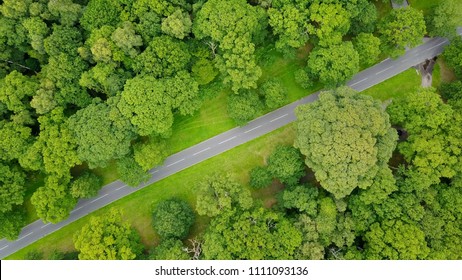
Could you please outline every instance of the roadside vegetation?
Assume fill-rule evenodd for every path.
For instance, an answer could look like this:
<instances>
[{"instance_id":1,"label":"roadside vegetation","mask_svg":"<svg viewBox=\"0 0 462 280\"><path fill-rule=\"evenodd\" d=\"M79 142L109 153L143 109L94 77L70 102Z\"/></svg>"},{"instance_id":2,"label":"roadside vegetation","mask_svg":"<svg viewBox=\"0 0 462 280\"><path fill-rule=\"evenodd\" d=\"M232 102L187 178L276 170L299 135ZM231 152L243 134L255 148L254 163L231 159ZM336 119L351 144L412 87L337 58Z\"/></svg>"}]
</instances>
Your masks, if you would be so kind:
<instances>
[{"instance_id":1,"label":"roadside vegetation","mask_svg":"<svg viewBox=\"0 0 462 280\"><path fill-rule=\"evenodd\" d=\"M0 56L0 181L2 188L0 195L0 236L15 240L24 224L37 218L54 223L66 219L79 198L94 196L101 186L118 178L134 187L146 179L149 168L159 165L167 156L250 120L322 88L330 89L315 103L297 109L298 123L267 135L178 173L75 222L11 256L10 258L69 257L84 259L204 259L424 259L461 258L457 242L462 236L458 209L461 163L458 154L462 137L456 125L460 118L460 86L457 82L445 83L461 78L460 52L461 40L453 36L462 7L452 0L436 5L420 2L421 6L392 10L388 3L376 1L312 1L284 0L132 1L87 0L9 1L1 3L2 49ZM360 70L387 56L398 57L409 47L418 45L425 34L451 37L452 42L434 70L434 88L420 89L420 76L412 69L359 95L341 86ZM103 250L108 236L120 236L110 252ZM380 101L394 100L384 113ZM425 127L419 120L432 120L432 127ZM436 220L444 222L435 229L429 226ZM397 153L404 160L388 162ZM245 232L248 238L240 239L235 232ZM402 245L413 236L414 244ZM240 246L228 242L238 238ZM261 248L261 239L269 246ZM393 237L384 242L382 236ZM433 111L423 110L430 105Z\"/></svg>"}]
</instances>

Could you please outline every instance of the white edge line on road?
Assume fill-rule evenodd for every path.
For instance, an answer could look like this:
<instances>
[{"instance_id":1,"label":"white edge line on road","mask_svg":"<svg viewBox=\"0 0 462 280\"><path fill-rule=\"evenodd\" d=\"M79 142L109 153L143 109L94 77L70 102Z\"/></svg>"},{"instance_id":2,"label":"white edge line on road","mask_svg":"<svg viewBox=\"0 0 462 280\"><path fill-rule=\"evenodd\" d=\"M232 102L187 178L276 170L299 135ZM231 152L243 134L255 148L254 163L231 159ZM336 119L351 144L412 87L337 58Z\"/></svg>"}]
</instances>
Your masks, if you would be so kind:
<instances>
[{"instance_id":1,"label":"white edge line on road","mask_svg":"<svg viewBox=\"0 0 462 280\"><path fill-rule=\"evenodd\" d=\"M375 75L378 75L394 67L392 66L389 67L376 73Z\"/></svg>"},{"instance_id":2,"label":"white edge line on road","mask_svg":"<svg viewBox=\"0 0 462 280\"><path fill-rule=\"evenodd\" d=\"M41 229L42 229L50 225L52 223L48 223L42 226L41 225Z\"/></svg>"},{"instance_id":3,"label":"white edge line on road","mask_svg":"<svg viewBox=\"0 0 462 280\"><path fill-rule=\"evenodd\" d=\"M212 148L208 147L200 151L193 154L193 156L195 156L208 150Z\"/></svg>"},{"instance_id":4,"label":"white edge line on road","mask_svg":"<svg viewBox=\"0 0 462 280\"><path fill-rule=\"evenodd\" d=\"M117 191L125 187L126 186L122 186L118 188L115 190Z\"/></svg>"},{"instance_id":5,"label":"white edge line on road","mask_svg":"<svg viewBox=\"0 0 462 280\"><path fill-rule=\"evenodd\" d=\"M285 114L270 121L270 123L285 117L289 115L287 114L289 113Z\"/></svg>"},{"instance_id":6,"label":"white edge line on road","mask_svg":"<svg viewBox=\"0 0 462 280\"><path fill-rule=\"evenodd\" d=\"M106 194L102 196L91 201L89 202L91 203L95 202L103 198L109 194Z\"/></svg>"},{"instance_id":7,"label":"white edge line on road","mask_svg":"<svg viewBox=\"0 0 462 280\"><path fill-rule=\"evenodd\" d=\"M244 132L244 133L248 133L261 127L263 126L261 125L258 126L253 128Z\"/></svg>"},{"instance_id":8,"label":"white edge line on road","mask_svg":"<svg viewBox=\"0 0 462 280\"><path fill-rule=\"evenodd\" d=\"M358 84L367 80L369 79L367 78L365 78L357 82L355 82L355 83L350 85L350 87Z\"/></svg>"},{"instance_id":9,"label":"white edge line on road","mask_svg":"<svg viewBox=\"0 0 462 280\"><path fill-rule=\"evenodd\" d=\"M220 145L227 142L232 140L238 137L236 136L232 136L234 137L228 138L228 139L221 142L218 144Z\"/></svg>"},{"instance_id":10,"label":"white edge line on road","mask_svg":"<svg viewBox=\"0 0 462 280\"><path fill-rule=\"evenodd\" d=\"M32 232L16 240L17 241L19 241L27 237L32 234L34 233Z\"/></svg>"},{"instance_id":11,"label":"white edge line on road","mask_svg":"<svg viewBox=\"0 0 462 280\"><path fill-rule=\"evenodd\" d=\"M8 247L10 245L7 245L1 248L0 247L0 251Z\"/></svg>"},{"instance_id":12,"label":"white edge line on road","mask_svg":"<svg viewBox=\"0 0 462 280\"><path fill-rule=\"evenodd\" d=\"M166 166L167 167L173 166L174 165L185 160L184 158L182 159L181 159L177 161Z\"/></svg>"}]
</instances>

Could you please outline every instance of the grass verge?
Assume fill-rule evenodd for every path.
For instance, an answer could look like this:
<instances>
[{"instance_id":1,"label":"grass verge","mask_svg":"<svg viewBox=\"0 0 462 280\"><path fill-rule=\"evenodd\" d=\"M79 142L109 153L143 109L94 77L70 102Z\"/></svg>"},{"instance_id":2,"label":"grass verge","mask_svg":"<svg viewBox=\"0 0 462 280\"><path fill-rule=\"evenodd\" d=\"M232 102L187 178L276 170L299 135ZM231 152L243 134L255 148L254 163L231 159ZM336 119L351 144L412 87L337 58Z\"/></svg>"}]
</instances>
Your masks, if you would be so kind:
<instances>
[{"instance_id":1,"label":"grass verge","mask_svg":"<svg viewBox=\"0 0 462 280\"><path fill-rule=\"evenodd\" d=\"M25 254L32 250L38 250L44 252L45 259L53 250L65 251L65 252L74 250L72 239L73 235L94 215L104 215L112 207L123 209L125 219L129 221L139 232L145 245L149 247L158 243L159 239L151 226L151 213L154 205L163 200L173 197L177 197L188 201L191 205L195 206L195 196L193 187L197 181L206 176L215 172L230 174L244 185L248 183L248 171L258 165L263 165L266 158L278 144L292 144L295 134L291 124L277 130L189 168L117 201L43 238L8 257L7 259L23 259ZM271 205L274 199L274 192L278 192L278 187L262 192L255 192L254 197L262 200L265 205ZM196 216L197 220L191 231L190 236L194 236L202 232L210 221L204 217Z\"/></svg>"}]
</instances>

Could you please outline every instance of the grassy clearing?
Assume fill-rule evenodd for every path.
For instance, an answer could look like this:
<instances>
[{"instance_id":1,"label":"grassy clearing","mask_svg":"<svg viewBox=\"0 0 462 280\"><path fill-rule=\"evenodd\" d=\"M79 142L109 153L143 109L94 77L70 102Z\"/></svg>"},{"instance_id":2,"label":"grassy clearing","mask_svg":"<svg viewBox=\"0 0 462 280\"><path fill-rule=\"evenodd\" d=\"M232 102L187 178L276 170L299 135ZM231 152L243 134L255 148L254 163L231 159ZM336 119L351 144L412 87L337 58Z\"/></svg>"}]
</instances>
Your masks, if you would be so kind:
<instances>
[{"instance_id":1,"label":"grassy clearing","mask_svg":"<svg viewBox=\"0 0 462 280\"><path fill-rule=\"evenodd\" d=\"M362 92L362 93L384 101L389 99L398 97L411 91L417 87L421 85L421 76L414 68L410 68L402 73L385 81L366 90Z\"/></svg>"},{"instance_id":2,"label":"grassy clearing","mask_svg":"<svg viewBox=\"0 0 462 280\"><path fill-rule=\"evenodd\" d=\"M433 9L439 4L445 0L408 0L410 6L416 9L422 10L424 14L425 15L426 15L430 14Z\"/></svg>"},{"instance_id":3,"label":"grassy clearing","mask_svg":"<svg viewBox=\"0 0 462 280\"><path fill-rule=\"evenodd\" d=\"M180 172L122 199L87 216L36 242L8 257L7 259L23 259L27 251L36 250L43 251L46 258L53 250L68 251L74 250L72 236L94 215L104 215L112 207L123 209L125 218L139 231L143 242L147 246L152 246L158 243L158 238L151 225L151 213L154 205L163 200L173 197L178 197L187 201L194 206L195 198L193 187L197 181L206 176L215 172L231 174L237 180L243 184L248 184L248 170L258 165L263 165L266 158L278 144L292 144L295 134L291 124L275 131L187 169ZM274 193L280 190L280 186L276 184L267 189L255 192L254 197L263 201L264 205L271 206L274 202ZM195 236L204 230L209 220L198 216L190 235Z\"/></svg>"}]
</instances>

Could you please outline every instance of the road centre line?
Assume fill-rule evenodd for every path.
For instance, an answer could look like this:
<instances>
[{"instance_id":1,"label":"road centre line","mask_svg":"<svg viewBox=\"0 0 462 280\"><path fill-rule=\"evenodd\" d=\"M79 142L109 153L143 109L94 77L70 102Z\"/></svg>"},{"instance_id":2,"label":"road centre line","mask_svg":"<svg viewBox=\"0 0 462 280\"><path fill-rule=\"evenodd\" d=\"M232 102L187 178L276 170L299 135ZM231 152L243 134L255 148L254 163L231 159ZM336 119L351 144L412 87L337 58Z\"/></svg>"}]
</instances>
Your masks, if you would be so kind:
<instances>
[{"instance_id":1,"label":"road centre line","mask_svg":"<svg viewBox=\"0 0 462 280\"><path fill-rule=\"evenodd\" d=\"M394 67L392 66L389 67L383 70L376 73L375 75L378 75Z\"/></svg>"},{"instance_id":2,"label":"road centre line","mask_svg":"<svg viewBox=\"0 0 462 280\"><path fill-rule=\"evenodd\" d=\"M247 133L257 129L263 126L261 125L258 126L244 132L245 133Z\"/></svg>"},{"instance_id":3,"label":"road centre line","mask_svg":"<svg viewBox=\"0 0 462 280\"><path fill-rule=\"evenodd\" d=\"M108 195L109 194L106 194L98 198L91 201L89 202L91 203L96 202L96 201L101 199Z\"/></svg>"},{"instance_id":4,"label":"road centre line","mask_svg":"<svg viewBox=\"0 0 462 280\"><path fill-rule=\"evenodd\" d=\"M174 165L185 160L184 158L182 159L181 159L177 161L166 166L167 167L173 166Z\"/></svg>"},{"instance_id":5,"label":"road centre line","mask_svg":"<svg viewBox=\"0 0 462 280\"><path fill-rule=\"evenodd\" d=\"M72 211L70 212L72 213L79 210L83 208L85 206L81 206L79 207L76 209L75 209Z\"/></svg>"},{"instance_id":6,"label":"road centre line","mask_svg":"<svg viewBox=\"0 0 462 280\"><path fill-rule=\"evenodd\" d=\"M429 50L433 49L442 45L446 43L446 41L444 41L428 49Z\"/></svg>"},{"instance_id":7,"label":"road centre line","mask_svg":"<svg viewBox=\"0 0 462 280\"><path fill-rule=\"evenodd\" d=\"M236 138L238 136L234 136L230 138L219 143L219 145L220 145L227 142L232 140Z\"/></svg>"},{"instance_id":8,"label":"road centre line","mask_svg":"<svg viewBox=\"0 0 462 280\"><path fill-rule=\"evenodd\" d=\"M367 78L365 78L357 82L354 82L356 83L349 85L352 86L353 86L365 81L369 79Z\"/></svg>"},{"instance_id":9,"label":"road centre line","mask_svg":"<svg viewBox=\"0 0 462 280\"><path fill-rule=\"evenodd\" d=\"M193 156L195 156L208 150L212 148L208 147L200 151L193 154Z\"/></svg>"},{"instance_id":10,"label":"road centre line","mask_svg":"<svg viewBox=\"0 0 462 280\"><path fill-rule=\"evenodd\" d=\"M125 187L126 186L122 186L118 188L115 190L117 191Z\"/></svg>"},{"instance_id":11,"label":"road centre line","mask_svg":"<svg viewBox=\"0 0 462 280\"><path fill-rule=\"evenodd\" d=\"M41 229L42 229L50 225L52 223L48 223L42 226L41 225Z\"/></svg>"},{"instance_id":12,"label":"road centre line","mask_svg":"<svg viewBox=\"0 0 462 280\"><path fill-rule=\"evenodd\" d=\"M8 247L10 245L7 245L1 248L0 247L0 251Z\"/></svg>"},{"instance_id":13,"label":"road centre line","mask_svg":"<svg viewBox=\"0 0 462 280\"><path fill-rule=\"evenodd\" d=\"M285 114L270 121L270 123L285 117L289 115L287 114L289 113Z\"/></svg>"},{"instance_id":14,"label":"road centre line","mask_svg":"<svg viewBox=\"0 0 462 280\"><path fill-rule=\"evenodd\" d=\"M19 241L23 239L32 234L34 233L32 232L16 240L17 241Z\"/></svg>"}]
</instances>

